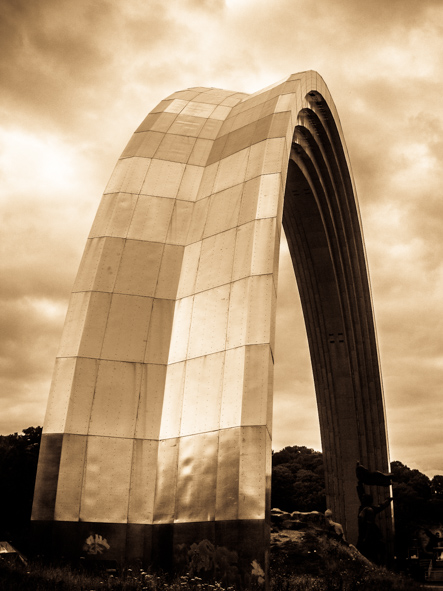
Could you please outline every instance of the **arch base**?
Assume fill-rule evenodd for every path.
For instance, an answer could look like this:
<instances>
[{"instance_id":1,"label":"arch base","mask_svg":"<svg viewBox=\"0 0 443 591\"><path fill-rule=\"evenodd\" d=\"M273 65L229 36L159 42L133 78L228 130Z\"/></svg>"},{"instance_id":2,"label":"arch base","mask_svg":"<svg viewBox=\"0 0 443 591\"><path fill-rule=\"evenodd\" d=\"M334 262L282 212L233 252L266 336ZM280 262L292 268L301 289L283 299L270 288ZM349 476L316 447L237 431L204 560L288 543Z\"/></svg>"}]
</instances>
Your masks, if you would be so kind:
<instances>
[{"instance_id":1,"label":"arch base","mask_svg":"<svg viewBox=\"0 0 443 591\"><path fill-rule=\"evenodd\" d=\"M181 575L197 576L204 580L222 582L227 586L245 588L264 582L264 575L268 572L270 528L263 520L228 520L207 522L164 524L125 524L88 522L36 521L32 523L32 537L35 542L35 553L60 558L68 557L73 563L84 564L90 562L119 565L140 564L145 568Z\"/></svg>"}]
</instances>

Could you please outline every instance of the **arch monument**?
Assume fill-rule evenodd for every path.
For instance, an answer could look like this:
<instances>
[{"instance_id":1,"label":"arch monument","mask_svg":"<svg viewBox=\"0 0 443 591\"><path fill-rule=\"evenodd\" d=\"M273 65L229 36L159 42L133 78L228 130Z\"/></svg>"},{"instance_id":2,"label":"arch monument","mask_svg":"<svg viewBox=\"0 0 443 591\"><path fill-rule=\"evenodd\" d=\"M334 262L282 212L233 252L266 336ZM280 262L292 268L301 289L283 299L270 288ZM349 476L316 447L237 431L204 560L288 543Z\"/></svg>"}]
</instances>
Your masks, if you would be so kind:
<instances>
[{"instance_id":1,"label":"arch monument","mask_svg":"<svg viewBox=\"0 0 443 591\"><path fill-rule=\"evenodd\" d=\"M349 161L337 112L326 85L316 72L297 73L253 95L210 88L193 88L174 93L153 109L130 139L108 183L90 233L72 293L54 372L43 432L32 517L38 541L47 552L131 561L138 558L169 569L173 564L200 571L206 567L226 580L263 581L268 558L269 534L274 337L279 247L282 225L287 236L305 319L317 398L326 474L327 502L351 541L356 541L358 501L354 466L358 460L372 470L389 471L386 423L370 289L360 219ZM383 517L385 530L391 527L392 515Z\"/></svg>"}]
</instances>

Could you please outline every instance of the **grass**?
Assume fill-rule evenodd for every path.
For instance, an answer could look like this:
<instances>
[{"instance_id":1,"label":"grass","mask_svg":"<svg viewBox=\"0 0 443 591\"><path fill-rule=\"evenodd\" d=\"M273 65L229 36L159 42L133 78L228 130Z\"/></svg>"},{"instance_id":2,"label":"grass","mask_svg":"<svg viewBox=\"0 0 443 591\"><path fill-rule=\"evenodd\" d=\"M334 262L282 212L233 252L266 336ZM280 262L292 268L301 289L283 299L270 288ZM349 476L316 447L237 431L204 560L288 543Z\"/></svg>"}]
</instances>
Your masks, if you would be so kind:
<instances>
[{"instance_id":1,"label":"grass","mask_svg":"<svg viewBox=\"0 0 443 591\"><path fill-rule=\"evenodd\" d=\"M289 541L281 546L273 548L271 554L271 591L418 591L420 585L407 577L373 565L361 557L355 550L337 542L316 531L307 531L300 541ZM235 591L233 587L224 588L221 584L214 581L209 584L198 577L184 576L171 579L136 567L124 569L120 572L104 570L94 574L81 568L75 569L66 565L54 565L37 562L30 563L26 566L18 562L10 564L0 558L0 591Z\"/></svg>"},{"instance_id":2,"label":"grass","mask_svg":"<svg viewBox=\"0 0 443 591\"><path fill-rule=\"evenodd\" d=\"M315 530L308 530L299 542L289 542L282 547L273 549L271 556L271 571L272 591L413 591L417 591L422 587L416 582L402 574L392 572L385 568L374 565L365 559L353 548L331 539Z\"/></svg>"}]
</instances>

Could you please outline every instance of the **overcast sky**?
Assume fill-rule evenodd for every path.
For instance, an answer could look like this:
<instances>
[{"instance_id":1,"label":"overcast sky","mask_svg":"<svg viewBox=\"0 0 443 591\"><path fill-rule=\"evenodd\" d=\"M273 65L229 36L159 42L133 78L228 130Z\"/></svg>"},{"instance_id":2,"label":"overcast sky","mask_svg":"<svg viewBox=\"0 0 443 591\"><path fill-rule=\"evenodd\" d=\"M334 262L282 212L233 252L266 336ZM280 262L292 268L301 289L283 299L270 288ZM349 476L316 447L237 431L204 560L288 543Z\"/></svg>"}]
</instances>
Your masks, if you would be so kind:
<instances>
[{"instance_id":1,"label":"overcast sky","mask_svg":"<svg viewBox=\"0 0 443 591\"><path fill-rule=\"evenodd\" d=\"M442 310L443 278L443 84L443 2L437 0L21 0L0 0L0 397L0 433L6 434L42 424L54 362L72 285L95 212L109 176L128 139L147 113L171 92L194 86L216 87L252 93L292 73L314 68L323 76L337 105L350 155L362 215L373 293L386 401L391 457L428 474L443 473L443 333ZM278 310L274 420L274 449L296 444L320 449L319 430L307 343L287 251L283 248Z\"/></svg>"}]
</instances>

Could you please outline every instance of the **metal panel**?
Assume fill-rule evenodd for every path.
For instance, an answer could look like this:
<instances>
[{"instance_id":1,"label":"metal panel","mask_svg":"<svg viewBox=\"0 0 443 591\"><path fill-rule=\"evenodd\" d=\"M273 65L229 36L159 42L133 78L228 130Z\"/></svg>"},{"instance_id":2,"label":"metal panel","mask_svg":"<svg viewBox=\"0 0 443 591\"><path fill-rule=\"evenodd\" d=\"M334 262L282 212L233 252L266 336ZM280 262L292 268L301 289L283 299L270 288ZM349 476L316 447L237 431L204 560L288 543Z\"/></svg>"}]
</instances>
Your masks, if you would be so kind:
<instances>
[{"instance_id":1,"label":"metal panel","mask_svg":"<svg viewBox=\"0 0 443 591\"><path fill-rule=\"evenodd\" d=\"M151 524L153 520L155 490L156 478L155 479L159 441L148 441L134 440L134 447L131 474L131 486L129 496L128 523Z\"/></svg>"},{"instance_id":2,"label":"metal panel","mask_svg":"<svg viewBox=\"0 0 443 591\"><path fill-rule=\"evenodd\" d=\"M191 220L188 233L186 244L190 244L194 242L199 241L202 239L207 217L207 215L209 208L209 197L197 201L194 205L194 209Z\"/></svg>"},{"instance_id":3,"label":"metal panel","mask_svg":"<svg viewBox=\"0 0 443 591\"><path fill-rule=\"evenodd\" d=\"M226 345L226 332L228 321L228 316L230 285L229 284L195 295L190 333L188 354L190 358L212 353L224 350Z\"/></svg>"},{"instance_id":4,"label":"metal panel","mask_svg":"<svg viewBox=\"0 0 443 591\"><path fill-rule=\"evenodd\" d=\"M271 115L261 118L257 123L254 135L254 142L259 142L266 139L274 137L279 137L280 135L278 132L277 134L270 132L273 128L275 131L275 123L281 119L281 116L286 116L287 114L290 118L290 113L279 113L277 114ZM284 132L282 135L284 138Z\"/></svg>"},{"instance_id":5,"label":"metal panel","mask_svg":"<svg viewBox=\"0 0 443 591\"><path fill-rule=\"evenodd\" d=\"M152 110L151 113L160 113L166 111L167 107L171 107L171 103L172 103L176 102L172 99L165 99L159 102ZM187 101L179 101L179 103L185 103L180 105L178 111L179 112L187 103ZM171 112L177 112L177 107L175 110L172 106L172 108Z\"/></svg>"},{"instance_id":6,"label":"metal panel","mask_svg":"<svg viewBox=\"0 0 443 591\"><path fill-rule=\"evenodd\" d=\"M180 277L180 272L184 251L184 246L170 245L166 244L164 248L158 280L155 295L158 298L175 298Z\"/></svg>"},{"instance_id":7,"label":"metal panel","mask_svg":"<svg viewBox=\"0 0 443 591\"><path fill-rule=\"evenodd\" d=\"M134 240L126 240L116 281L114 291L117 293L130 294L144 296L154 296L163 252L164 245L156 242L149 242Z\"/></svg>"},{"instance_id":8,"label":"metal panel","mask_svg":"<svg viewBox=\"0 0 443 591\"><path fill-rule=\"evenodd\" d=\"M70 435L64 434L63 443L58 477L56 502L55 506L54 519L60 521L79 521L84 468L85 462L87 437L83 435Z\"/></svg>"},{"instance_id":9,"label":"metal panel","mask_svg":"<svg viewBox=\"0 0 443 591\"><path fill-rule=\"evenodd\" d=\"M262 106L258 105L254 107L240 112L234 116L234 120L232 126L230 130L232 132L247 126L252 123L255 124L259 116Z\"/></svg>"},{"instance_id":10,"label":"metal panel","mask_svg":"<svg viewBox=\"0 0 443 591\"><path fill-rule=\"evenodd\" d=\"M91 238L106 235L107 226L115 208L115 202L119 193L112 193L110 194L106 194L102 196L98 209L96 214L88 237ZM130 195L136 200L137 196Z\"/></svg>"},{"instance_id":11,"label":"metal panel","mask_svg":"<svg viewBox=\"0 0 443 591\"><path fill-rule=\"evenodd\" d=\"M246 170L250 148L246 148L220 161L214 185L214 192L219 192L227 188L241 183L245 180Z\"/></svg>"},{"instance_id":12,"label":"metal panel","mask_svg":"<svg viewBox=\"0 0 443 591\"><path fill-rule=\"evenodd\" d=\"M194 209L194 205L192 202L176 200L174 206L172 215L166 240L169 244L185 245L187 236L191 221L191 219Z\"/></svg>"},{"instance_id":13,"label":"metal panel","mask_svg":"<svg viewBox=\"0 0 443 591\"><path fill-rule=\"evenodd\" d=\"M168 360L175 306L175 301L166 299L154 299L149 328L146 350L144 359L145 363L155 363L166 364Z\"/></svg>"},{"instance_id":14,"label":"metal panel","mask_svg":"<svg viewBox=\"0 0 443 591\"><path fill-rule=\"evenodd\" d=\"M175 198L185 169L185 164L177 162L172 162L164 160L153 159L145 178L140 192L145 195L157 196L162 197Z\"/></svg>"},{"instance_id":15,"label":"metal panel","mask_svg":"<svg viewBox=\"0 0 443 591\"><path fill-rule=\"evenodd\" d=\"M151 122L149 126L151 130L156 131L163 132L167 132L178 116L174 113L170 113L164 112L157 116L157 118ZM141 131L146 128L141 126L137 131Z\"/></svg>"},{"instance_id":16,"label":"metal panel","mask_svg":"<svg viewBox=\"0 0 443 591\"><path fill-rule=\"evenodd\" d=\"M197 200L202 199L210 195L213 191L214 184L218 169L219 165L219 161L215 163L205 167L200 185L197 196Z\"/></svg>"},{"instance_id":17,"label":"metal panel","mask_svg":"<svg viewBox=\"0 0 443 591\"><path fill-rule=\"evenodd\" d=\"M134 133L120 158L124 158L136 156L148 158L152 158L161 142L165 134L160 132L150 131L143 131Z\"/></svg>"},{"instance_id":18,"label":"metal panel","mask_svg":"<svg viewBox=\"0 0 443 591\"><path fill-rule=\"evenodd\" d=\"M203 242L199 241L191 244L185 248L179 284L177 294L177 298L185 297L195 293L195 286L200 258L202 243Z\"/></svg>"},{"instance_id":19,"label":"metal panel","mask_svg":"<svg viewBox=\"0 0 443 591\"><path fill-rule=\"evenodd\" d=\"M248 312L248 318L246 340L246 344L251 344L270 343L271 337L271 320L275 304L275 293L273 287L272 275L251 276L249 283L249 290L247 306Z\"/></svg>"},{"instance_id":20,"label":"metal panel","mask_svg":"<svg viewBox=\"0 0 443 591\"><path fill-rule=\"evenodd\" d=\"M38 467L36 476L35 489L32 512L32 520L53 521L54 515L61 451L63 438L63 434L47 434L43 431L40 448Z\"/></svg>"},{"instance_id":21,"label":"metal panel","mask_svg":"<svg viewBox=\"0 0 443 591\"><path fill-rule=\"evenodd\" d=\"M225 98L235 93L231 92L233 91L229 91L218 89L213 88L203 92L199 96L195 98L195 102L203 102L217 105L221 103Z\"/></svg>"},{"instance_id":22,"label":"metal panel","mask_svg":"<svg viewBox=\"0 0 443 591\"><path fill-rule=\"evenodd\" d=\"M236 93L226 98L222 103L222 105L230 106L231 107L235 106L244 99L248 97L249 96L245 93Z\"/></svg>"},{"instance_id":23,"label":"metal panel","mask_svg":"<svg viewBox=\"0 0 443 591\"><path fill-rule=\"evenodd\" d=\"M236 229L234 229L203 239L196 283L196 293L231 282L234 259L235 246L236 242Z\"/></svg>"},{"instance_id":24,"label":"metal panel","mask_svg":"<svg viewBox=\"0 0 443 591\"><path fill-rule=\"evenodd\" d=\"M78 355L86 357L99 357L106 325L111 299L111 294L98 292L82 292L78 293L72 293L63 331L58 356L63 357L74 356Z\"/></svg>"},{"instance_id":25,"label":"metal panel","mask_svg":"<svg viewBox=\"0 0 443 591\"><path fill-rule=\"evenodd\" d=\"M280 174L268 174L260 177L261 178L258 198L257 211L257 218L275 217L277 214L279 199L281 192L281 178Z\"/></svg>"},{"instance_id":26,"label":"metal panel","mask_svg":"<svg viewBox=\"0 0 443 591\"><path fill-rule=\"evenodd\" d=\"M231 112L230 116L223 121L219 132L218 137L229 134L233 128L235 123L235 117Z\"/></svg>"},{"instance_id":27,"label":"metal panel","mask_svg":"<svg viewBox=\"0 0 443 591\"><path fill-rule=\"evenodd\" d=\"M239 224L243 224L256 219L257 213L257 206L259 195L261 177L260 176L246 182L245 183L241 201L241 205L239 215Z\"/></svg>"},{"instance_id":28,"label":"metal panel","mask_svg":"<svg viewBox=\"0 0 443 591\"><path fill-rule=\"evenodd\" d=\"M290 130L290 126L289 124L291 117L291 113L287 111L284 112L276 113L272 116L270 129L268 135L269 138L286 137L289 130L292 135L293 130Z\"/></svg>"},{"instance_id":29,"label":"metal panel","mask_svg":"<svg viewBox=\"0 0 443 591\"><path fill-rule=\"evenodd\" d=\"M199 102L195 102L191 101L181 112L182 115L189 115L197 117L201 117L208 118L214 111L216 107L211 104Z\"/></svg>"},{"instance_id":30,"label":"metal panel","mask_svg":"<svg viewBox=\"0 0 443 591\"><path fill-rule=\"evenodd\" d=\"M267 431L265 435L265 500L266 514L271 507L272 476L272 443L271 432Z\"/></svg>"},{"instance_id":31,"label":"metal panel","mask_svg":"<svg viewBox=\"0 0 443 591\"><path fill-rule=\"evenodd\" d=\"M135 195L128 193L120 193L116 195L115 202L115 206L106 229L106 235L118 237L126 237L136 206L138 197Z\"/></svg>"},{"instance_id":32,"label":"metal panel","mask_svg":"<svg viewBox=\"0 0 443 591\"><path fill-rule=\"evenodd\" d=\"M267 419L266 426L270 437L272 436L273 418L273 402L274 380L274 359L271 348L269 350L269 357L268 366L269 370L268 377L268 388L269 394L267 402L268 407L267 410Z\"/></svg>"},{"instance_id":33,"label":"metal panel","mask_svg":"<svg viewBox=\"0 0 443 591\"><path fill-rule=\"evenodd\" d=\"M213 355L204 356L187 361L184 389L182 418L180 432L182 436L216 430L219 428L220 422L221 400L225 352L221 352Z\"/></svg>"},{"instance_id":34,"label":"metal panel","mask_svg":"<svg viewBox=\"0 0 443 591\"><path fill-rule=\"evenodd\" d=\"M213 119L208 119L204 124L199 135L200 138L212 139L213 141L217 136L223 123L222 121Z\"/></svg>"},{"instance_id":35,"label":"metal panel","mask_svg":"<svg viewBox=\"0 0 443 591\"><path fill-rule=\"evenodd\" d=\"M216 506L215 518L217 521L226 520L233 520L238 519L239 499L239 481L240 461L241 431L238 427L234 429L227 429L219 431L219 448L217 473Z\"/></svg>"},{"instance_id":36,"label":"metal panel","mask_svg":"<svg viewBox=\"0 0 443 591\"><path fill-rule=\"evenodd\" d=\"M164 108L164 112L177 113L179 113L187 106L188 102L187 100L179 99L174 99Z\"/></svg>"},{"instance_id":37,"label":"metal panel","mask_svg":"<svg viewBox=\"0 0 443 591\"><path fill-rule=\"evenodd\" d=\"M240 128L235 130L224 136L227 140L223 148L222 157L226 157L250 146L255 127L255 120L253 122ZM216 140L215 145L219 140ZM212 159L212 152L211 157Z\"/></svg>"},{"instance_id":38,"label":"metal panel","mask_svg":"<svg viewBox=\"0 0 443 591\"><path fill-rule=\"evenodd\" d=\"M55 363L44 423L45 433L64 433L70 397L76 362L76 358L57 358Z\"/></svg>"},{"instance_id":39,"label":"metal panel","mask_svg":"<svg viewBox=\"0 0 443 591\"><path fill-rule=\"evenodd\" d=\"M219 233L237 226L243 186L241 184L211 196L208 214L204 232L204 238Z\"/></svg>"},{"instance_id":40,"label":"metal panel","mask_svg":"<svg viewBox=\"0 0 443 591\"><path fill-rule=\"evenodd\" d=\"M127 233L134 211L137 202L138 196L130 193L111 193L103 196L89 236L91 238L103 236L126 237Z\"/></svg>"},{"instance_id":41,"label":"metal panel","mask_svg":"<svg viewBox=\"0 0 443 591\"><path fill-rule=\"evenodd\" d=\"M175 516L176 491L178 464L178 455L179 445L177 439L168 439L164 441L160 441L158 451L158 464L156 484L153 523L173 523Z\"/></svg>"},{"instance_id":42,"label":"metal panel","mask_svg":"<svg viewBox=\"0 0 443 591\"><path fill-rule=\"evenodd\" d=\"M234 152L227 153L225 149L227 142L231 137L231 134L224 134L220 136L214 141L208 158L207 165L213 164L214 163L222 158L222 156L225 157L229 155Z\"/></svg>"},{"instance_id":43,"label":"metal panel","mask_svg":"<svg viewBox=\"0 0 443 591\"><path fill-rule=\"evenodd\" d=\"M251 269L254 241L255 222L254 221L247 224L242 225L237 228L235 253L234 257L233 273L232 280L235 281L251 275Z\"/></svg>"},{"instance_id":44,"label":"metal panel","mask_svg":"<svg viewBox=\"0 0 443 591\"><path fill-rule=\"evenodd\" d=\"M169 363L174 363L185 359L187 355L193 306L194 304L194 297L192 296L176 301L175 307L173 327L169 357Z\"/></svg>"},{"instance_id":45,"label":"metal panel","mask_svg":"<svg viewBox=\"0 0 443 591\"><path fill-rule=\"evenodd\" d=\"M119 159L112 175L104 192L105 193L114 193L123 192L139 194L145 177L151 163L151 159L138 157Z\"/></svg>"},{"instance_id":46,"label":"metal panel","mask_svg":"<svg viewBox=\"0 0 443 591\"><path fill-rule=\"evenodd\" d=\"M227 348L231 348L240 347L246 344L246 333L248 318L248 302L250 278L246 278L232 283L231 288L229 308L229 317L227 335Z\"/></svg>"},{"instance_id":47,"label":"metal panel","mask_svg":"<svg viewBox=\"0 0 443 591\"><path fill-rule=\"evenodd\" d=\"M274 266L274 249L276 245L276 238L277 228L275 218L260 219L254 222L254 240L251 267L251 274L257 275L262 274L269 274L273 272Z\"/></svg>"},{"instance_id":48,"label":"metal panel","mask_svg":"<svg viewBox=\"0 0 443 591\"><path fill-rule=\"evenodd\" d=\"M205 122L203 118L189 115L185 115L181 114L176 119L169 129L169 133L186 136L197 137L200 133L203 127Z\"/></svg>"},{"instance_id":49,"label":"metal panel","mask_svg":"<svg viewBox=\"0 0 443 591\"><path fill-rule=\"evenodd\" d=\"M148 330L152 307L152 298L129 295L114 294L112 300L100 358L112 360L143 362L146 345L146 337Z\"/></svg>"},{"instance_id":50,"label":"metal panel","mask_svg":"<svg viewBox=\"0 0 443 591\"><path fill-rule=\"evenodd\" d=\"M128 235L128 239L148 240L152 241L165 242L167 233L169 226L174 204L174 200L162 197L144 196L140 196L135 208L133 217L129 228Z\"/></svg>"},{"instance_id":51,"label":"metal panel","mask_svg":"<svg viewBox=\"0 0 443 591\"><path fill-rule=\"evenodd\" d=\"M195 202L198 192L204 169L204 166L192 166L188 164L185 169L185 171L177 194L177 198L183 200Z\"/></svg>"},{"instance_id":52,"label":"metal panel","mask_svg":"<svg viewBox=\"0 0 443 591\"><path fill-rule=\"evenodd\" d=\"M235 282L232 285L229 309L229 318L227 338L228 349L249 344L260 344L271 343L271 318L275 304L275 292L273 288L272 275L251 276Z\"/></svg>"},{"instance_id":53,"label":"metal panel","mask_svg":"<svg viewBox=\"0 0 443 591\"><path fill-rule=\"evenodd\" d=\"M267 345L255 345L246 347L242 412L241 425L266 425L268 421L268 397L272 397L272 392L269 391L269 377L270 347Z\"/></svg>"},{"instance_id":54,"label":"metal panel","mask_svg":"<svg viewBox=\"0 0 443 591\"><path fill-rule=\"evenodd\" d=\"M179 447L176 512L174 522L178 523L189 522L214 521L215 516L217 473L218 439L218 432L213 432L181 438Z\"/></svg>"},{"instance_id":55,"label":"metal panel","mask_svg":"<svg viewBox=\"0 0 443 591\"><path fill-rule=\"evenodd\" d=\"M231 107L227 106L221 106L221 105L216 107L216 109L212 112L211 117L211 118L216 119L223 121L227 118L231 110Z\"/></svg>"},{"instance_id":56,"label":"metal panel","mask_svg":"<svg viewBox=\"0 0 443 591\"><path fill-rule=\"evenodd\" d=\"M80 292L71 294L61 340L58 352L59 357L75 356L78 354L90 299L92 294L89 292ZM105 294L110 302L110 295Z\"/></svg>"},{"instance_id":57,"label":"metal panel","mask_svg":"<svg viewBox=\"0 0 443 591\"><path fill-rule=\"evenodd\" d=\"M239 218L239 223L244 223L256 218L261 219L269 217L276 217L278 213L279 202L282 193L281 174L267 174L255 178L245 183L245 188L243 194Z\"/></svg>"},{"instance_id":58,"label":"metal panel","mask_svg":"<svg viewBox=\"0 0 443 591\"><path fill-rule=\"evenodd\" d=\"M291 135L289 143L283 138L278 138L268 139L265 143L265 152L262 173L264 174L279 173L283 170L283 171L288 169L283 163L288 160L289 151L286 147L291 145L292 135L292 128L290 131Z\"/></svg>"},{"instance_id":59,"label":"metal panel","mask_svg":"<svg viewBox=\"0 0 443 591\"><path fill-rule=\"evenodd\" d=\"M189 89L185 90L174 92L174 93L167 97L169 99L180 99L188 101L191 100L197 96L200 92L200 90L192 89Z\"/></svg>"},{"instance_id":60,"label":"metal panel","mask_svg":"<svg viewBox=\"0 0 443 591\"><path fill-rule=\"evenodd\" d=\"M167 370L161 418L160 439L165 439L179 436L181 422L186 362L180 362L168 366Z\"/></svg>"},{"instance_id":61,"label":"metal panel","mask_svg":"<svg viewBox=\"0 0 443 591\"><path fill-rule=\"evenodd\" d=\"M266 465L266 453L267 449L266 444L266 427L241 427L241 434L240 468L239 487L239 506L238 519L265 519L266 481L265 473Z\"/></svg>"},{"instance_id":62,"label":"metal panel","mask_svg":"<svg viewBox=\"0 0 443 591\"><path fill-rule=\"evenodd\" d=\"M162 159L170 161L185 163L187 162L194 146L196 139L192 137L173 134L170 131L163 139L158 149L155 154L155 159Z\"/></svg>"},{"instance_id":63,"label":"metal panel","mask_svg":"<svg viewBox=\"0 0 443 591\"><path fill-rule=\"evenodd\" d=\"M124 239L120 238L114 238L105 237L88 239L73 288L73 292L84 291L99 291L112 292L114 287L115 280L119 266L121 256L123 251Z\"/></svg>"},{"instance_id":64,"label":"metal panel","mask_svg":"<svg viewBox=\"0 0 443 591\"><path fill-rule=\"evenodd\" d=\"M99 365L98 359L77 358L75 372L72 384L71 398L69 406L65 429L65 433L80 434L87 434L88 430L93 398Z\"/></svg>"},{"instance_id":65,"label":"metal panel","mask_svg":"<svg viewBox=\"0 0 443 591\"><path fill-rule=\"evenodd\" d=\"M133 439L128 439L109 437L88 437L86 461L80 516L81 521L112 523L127 523L133 444Z\"/></svg>"},{"instance_id":66,"label":"metal panel","mask_svg":"<svg viewBox=\"0 0 443 591\"><path fill-rule=\"evenodd\" d=\"M140 364L132 363L125 363L114 361L100 361L90 420L89 435L97 435L117 437L134 437L136 419L140 393L142 368Z\"/></svg>"},{"instance_id":67,"label":"metal panel","mask_svg":"<svg viewBox=\"0 0 443 591\"><path fill-rule=\"evenodd\" d=\"M167 369L166 365L144 364L142 367L142 375L140 395L135 434L136 439L159 439L161 416L162 411Z\"/></svg>"},{"instance_id":68,"label":"metal panel","mask_svg":"<svg viewBox=\"0 0 443 591\"><path fill-rule=\"evenodd\" d=\"M274 112L292 111L293 107L295 104L295 93L289 93L291 94L286 94L278 96L278 100L274 110Z\"/></svg>"},{"instance_id":69,"label":"metal panel","mask_svg":"<svg viewBox=\"0 0 443 591\"><path fill-rule=\"evenodd\" d=\"M245 347L238 347L234 349L228 349L225 354L225 363L223 379L223 387L221 404L220 425L220 429L224 429L241 426L242 403L244 380L245 352Z\"/></svg>"},{"instance_id":70,"label":"metal panel","mask_svg":"<svg viewBox=\"0 0 443 591\"><path fill-rule=\"evenodd\" d=\"M192 165L205 166L210 152L213 144L213 140L200 138L196 140L196 141L189 159L188 163Z\"/></svg>"},{"instance_id":71,"label":"metal panel","mask_svg":"<svg viewBox=\"0 0 443 591\"><path fill-rule=\"evenodd\" d=\"M152 127L156 122L160 116L159 112L158 114L153 113L149 113L145 118L143 121L136 130L136 133L149 130L153 128Z\"/></svg>"},{"instance_id":72,"label":"metal panel","mask_svg":"<svg viewBox=\"0 0 443 591\"><path fill-rule=\"evenodd\" d=\"M278 96L274 96L269 100L264 103L263 104L260 113L260 117L265 117L270 114L271 114L277 111L275 109L278 103L279 96L277 95Z\"/></svg>"}]
</instances>

